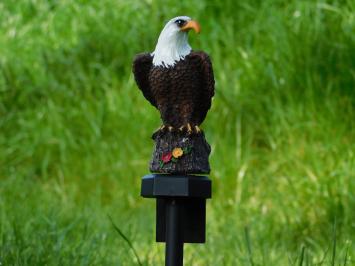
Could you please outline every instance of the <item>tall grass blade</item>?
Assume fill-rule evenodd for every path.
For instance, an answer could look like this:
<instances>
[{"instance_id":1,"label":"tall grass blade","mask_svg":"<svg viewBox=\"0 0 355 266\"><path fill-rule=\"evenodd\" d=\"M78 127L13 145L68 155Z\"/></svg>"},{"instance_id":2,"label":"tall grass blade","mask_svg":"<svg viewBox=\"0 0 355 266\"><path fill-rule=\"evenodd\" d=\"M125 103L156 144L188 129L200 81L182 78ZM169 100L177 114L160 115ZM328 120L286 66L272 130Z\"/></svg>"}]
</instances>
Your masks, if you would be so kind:
<instances>
[{"instance_id":1,"label":"tall grass blade","mask_svg":"<svg viewBox=\"0 0 355 266\"><path fill-rule=\"evenodd\" d=\"M347 259L348 257L349 245L346 249L344 260L344 266L348 265L347 264Z\"/></svg>"},{"instance_id":2,"label":"tall grass blade","mask_svg":"<svg viewBox=\"0 0 355 266\"><path fill-rule=\"evenodd\" d=\"M109 215L107 215L109 219L112 224L112 225L116 231L120 236L128 245L129 247L132 251L137 260L139 266L142 266L143 264L141 262L137 252L136 251L132 243L129 239L116 225L113 221L112 217Z\"/></svg>"},{"instance_id":3,"label":"tall grass blade","mask_svg":"<svg viewBox=\"0 0 355 266\"><path fill-rule=\"evenodd\" d=\"M337 231L336 233L337 227L337 223L335 218L333 229L333 244L332 257L332 261L331 265L333 266L335 265L336 251L336 237Z\"/></svg>"},{"instance_id":4,"label":"tall grass blade","mask_svg":"<svg viewBox=\"0 0 355 266\"><path fill-rule=\"evenodd\" d=\"M302 266L303 264L305 251L306 247L304 246L302 246L301 254L300 259L299 266Z\"/></svg>"},{"instance_id":5,"label":"tall grass blade","mask_svg":"<svg viewBox=\"0 0 355 266\"><path fill-rule=\"evenodd\" d=\"M327 256L330 249L330 247L329 245L324 253L323 257L319 263L317 264L322 265L323 265L324 262Z\"/></svg>"},{"instance_id":6,"label":"tall grass blade","mask_svg":"<svg viewBox=\"0 0 355 266\"><path fill-rule=\"evenodd\" d=\"M248 252L248 257L250 265L253 266L254 264L252 257L251 243L249 233L248 227L245 227L244 229L245 235L245 239Z\"/></svg>"}]
</instances>

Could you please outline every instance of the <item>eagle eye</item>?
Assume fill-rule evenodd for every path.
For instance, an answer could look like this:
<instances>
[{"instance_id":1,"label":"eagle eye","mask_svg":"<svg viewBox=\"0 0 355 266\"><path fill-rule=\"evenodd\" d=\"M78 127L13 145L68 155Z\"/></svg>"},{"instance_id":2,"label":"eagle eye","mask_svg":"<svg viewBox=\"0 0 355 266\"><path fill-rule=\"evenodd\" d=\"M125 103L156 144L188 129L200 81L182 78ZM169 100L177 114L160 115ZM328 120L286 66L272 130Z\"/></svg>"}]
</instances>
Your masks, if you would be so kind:
<instances>
[{"instance_id":1,"label":"eagle eye","mask_svg":"<svg viewBox=\"0 0 355 266\"><path fill-rule=\"evenodd\" d=\"M178 19L174 22L179 26L177 27L182 27L185 23L186 25L186 21L181 19Z\"/></svg>"}]
</instances>

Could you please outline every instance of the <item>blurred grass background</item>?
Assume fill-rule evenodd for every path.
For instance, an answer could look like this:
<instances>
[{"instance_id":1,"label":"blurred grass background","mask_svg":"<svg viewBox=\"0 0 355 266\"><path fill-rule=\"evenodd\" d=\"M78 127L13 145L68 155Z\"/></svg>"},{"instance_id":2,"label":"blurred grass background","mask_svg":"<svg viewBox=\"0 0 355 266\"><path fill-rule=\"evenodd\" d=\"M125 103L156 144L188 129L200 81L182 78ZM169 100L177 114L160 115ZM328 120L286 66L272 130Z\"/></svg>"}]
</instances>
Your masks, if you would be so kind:
<instances>
[{"instance_id":1,"label":"blurred grass background","mask_svg":"<svg viewBox=\"0 0 355 266\"><path fill-rule=\"evenodd\" d=\"M140 178L148 172L148 162L154 145L149 136L160 124L158 113L145 101L135 85L131 71L132 58L139 52L153 50L160 31L167 20L178 15L188 15L199 21L203 31L199 36L189 34L192 48L204 50L211 55L215 71L216 91L212 109L203 126L212 148L211 161L214 199L208 202L207 245L186 245L185 252L185 265L354 265L355 211L355 111L355 2L351 0L317 1L278 0L226 1L119 0L85 1L2 0L0 4L0 265L137 265L137 261L127 244L113 228L108 215L130 240L138 252L143 265L163 265L164 245L154 243L154 201L139 198Z\"/></svg>"}]
</instances>

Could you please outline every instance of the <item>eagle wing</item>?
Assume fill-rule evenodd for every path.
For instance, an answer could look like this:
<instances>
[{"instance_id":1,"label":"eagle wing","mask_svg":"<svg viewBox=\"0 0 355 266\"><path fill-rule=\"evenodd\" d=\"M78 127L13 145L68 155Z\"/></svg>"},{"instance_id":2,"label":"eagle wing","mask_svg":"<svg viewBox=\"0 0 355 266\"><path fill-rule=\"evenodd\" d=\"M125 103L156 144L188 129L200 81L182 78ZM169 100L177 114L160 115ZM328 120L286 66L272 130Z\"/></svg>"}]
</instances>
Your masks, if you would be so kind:
<instances>
[{"instance_id":1,"label":"eagle wing","mask_svg":"<svg viewBox=\"0 0 355 266\"><path fill-rule=\"evenodd\" d=\"M197 52L192 52L191 56L195 57L198 60L200 67L202 82L202 86L201 84L200 91L201 99L199 105L199 115L198 119L200 124L203 122L207 114L207 113L211 106L211 100L214 95L215 87L215 83L212 65L209 55L201 51L195 51Z\"/></svg>"},{"instance_id":2,"label":"eagle wing","mask_svg":"<svg viewBox=\"0 0 355 266\"><path fill-rule=\"evenodd\" d=\"M157 107L156 101L152 93L150 85L149 78L150 71L152 67L152 63L153 57L148 53L141 53L143 54L139 54L134 58L133 65L133 72L135 80L139 88L142 92L144 96L153 106Z\"/></svg>"}]
</instances>

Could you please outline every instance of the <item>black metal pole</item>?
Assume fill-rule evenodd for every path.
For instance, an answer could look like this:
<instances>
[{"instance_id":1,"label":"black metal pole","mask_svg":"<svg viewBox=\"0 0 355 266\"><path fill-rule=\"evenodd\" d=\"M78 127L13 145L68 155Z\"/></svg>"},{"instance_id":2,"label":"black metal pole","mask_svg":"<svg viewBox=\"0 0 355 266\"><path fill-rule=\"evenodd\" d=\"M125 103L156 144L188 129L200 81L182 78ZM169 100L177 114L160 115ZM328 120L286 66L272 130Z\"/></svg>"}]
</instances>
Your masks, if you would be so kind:
<instances>
[{"instance_id":1,"label":"black metal pole","mask_svg":"<svg viewBox=\"0 0 355 266\"><path fill-rule=\"evenodd\" d=\"M165 266L183 266L183 236L181 220L181 211L179 203L176 199L171 199L173 200L169 200L166 206L166 251Z\"/></svg>"}]
</instances>

